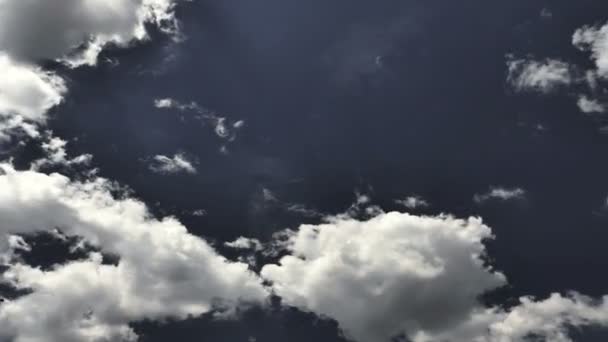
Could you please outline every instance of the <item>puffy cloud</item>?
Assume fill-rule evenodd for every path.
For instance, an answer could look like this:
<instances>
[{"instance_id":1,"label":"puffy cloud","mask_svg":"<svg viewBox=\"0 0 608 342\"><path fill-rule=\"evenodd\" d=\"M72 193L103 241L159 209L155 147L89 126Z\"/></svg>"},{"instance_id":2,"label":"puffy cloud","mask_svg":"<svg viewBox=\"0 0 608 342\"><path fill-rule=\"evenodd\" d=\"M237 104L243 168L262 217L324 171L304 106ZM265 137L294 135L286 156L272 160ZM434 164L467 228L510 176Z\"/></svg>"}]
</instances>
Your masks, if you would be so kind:
<instances>
[{"instance_id":1,"label":"puffy cloud","mask_svg":"<svg viewBox=\"0 0 608 342\"><path fill-rule=\"evenodd\" d=\"M508 312L500 315L500 319L490 325L490 341L525 341L530 335L534 334L544 337L546 341L559 342L571 342L568 327L592 326L608 326L608 296L604 297L599 301L574 293L567 297L557 294L553 294L547 300L536 301L532 298L525 297L520 300L520 304Z\"/></svg>"},{"instance_id":2,"label":"puffy cloud","mask_svg":"<svg viewBox=\"0 0 608 342\"><path fill-rule=\"evenodd\" d=\"M532 90L547 93L555 89L560 86L568 85L575 81L571 66L564 62L558 60L548 59L541 61L522 59L517 59L509 58L507 62L508 70L508 76L507 81L518 91Z\"/></svg>"},{"instance_id":3,"label":"puffy cloud","mask_svg":"<svg viewBox=\"0 0 608 342\"><path fill-rule=\"evenodd\" d=\"M149 166L149 169L154 172L164 174L174 174L183 172L193 174L197 173L197 171L190 160L182 153L176 153L173 157L169 157L162 155L157 155L153 157Z\"/></svg>"},{"instance_id":4,"label":"puffy cloud","mask_svg":"<svg viewBox=\"0 0 608 342\"><path fill-rule=\"evenodd\" d=\"M91 154L84 154L73 158L69 158L65 149L68 142L58 137L50 136L47 141L43 142L41 146L47 155L47 156L33 162L32 167L34 169L39 169L44 166L63 165L61 166L84 165L89 165L93 157Z\"/></svg>"},{"instance_id":5,"label":"puffy cloud","mask_svg":"<svg viewBox=\"0 0 608 342\"><path fill-rule=\"evenodd\" d=\"M32 0L15 1L11 0L0 0L0 69L2 73L0 80L0 140L7 140L14 131L19 130L34 138L39 135L38 126L45 123L47 111L61 102L66 89L64 82L60 77L35 66L37 62L48 59L59 60L72 67L83 65L95 65L99 54L108 43L126 47L131 41L146 39L147 35L145 28L145 23L153 23L165 31L177 32L178 23L173 14L174 0L115 0L111 1L99 0L60 0L56 1Z\"/></svg>"},{"instance_id":6,"label":"puffy cloud","mask_svg":"<svg viewBox=\"0 0 608 342\"><path fill-rule=\"evenodd\" d=\"M597 67L597 73L602 77L608 77L608 24L601 27L589 26L585 26L575 31L572 40L573 44L582 51L591 51L592 55Z\"/></svg>"},{"instance_id":7,"label":"puffy cloud","mask_svg":"<svg viewBox=\"0 0 608 342\"><path fill-rule=\"evenodd\" d=\"M483 306L478 300L479 296L507 283L503 275L484 265L482 260L485 253L484 240L492 237L491 230L476 218L462 220L447 216L430 217L391 212L381 214L367 221L360 221L343 216L330 218L328 223L317 225L302 225L295 231L287 231L280 237L284 240L275 240L275 247L281 245L290 252L276 264L265 265L261 272L262 277L273 283L273 289L287 305L335 319L346 336L358 342L389 342L392 337L405 334L412 342L525 342L531 335L553 342L569 342L569 328L589 325L608 325L608 296L597 302L576 293L566 296L555 294L543 301L523 296L518 304L508 309Z\"/></svg>"},{"instance_id":8,"label":"puffy cloud","mask_svg":"<svg viewBox=\"0 0 608 342\"><path fill-rule=\"evenodd\" d=\"M39 135L32 123L44 123L46 119L46 111L62 102L66 88L64 82L61 78L51 73L44 71L37 67L17 62L8 56L0 52L0 69L2 73L0 80L0 138L6 138L9 129L22 128L30 135Z\"/></svg>"},{"instance_id":9,"label":"puffy cloud","mask_svg":"<svg viewBox=\"0 0 608 342\"><path fill-rule=\"evenodd\" d=\"M492 199L496 199L505 201L509 200L524 199L526 193L524 189L520 188L512 188L512 189L500 187L491 187L489 191L485 193L481 194L475 194L473 198L476 203L481 203Z\"/></svg>"},{"instance_id":10,"label":"puffy cloud","mask_svg":"<svg viewBox=\"0 0 608 342\"><path fill-rule=\"evenodd\" d=\"M31 289L32 293L0 304L0 339L18 342L113 341L131 341L136 338L128 323L144 319L183 318L200 315L222 307L228 315L241 301L261 302L266 298L266 291L258 277L249 271L247 264L230 262L216 253L212 247L203 240L189 233L181 223L170 217L158 219L152 217L143 203L133 198L116 198L111 194L118 190L111 182L98 178L83 182L74 182L59 174L46 175L35 171L16 171L8 164L1 164L0 186L3 190L0 194L0 240L8 241L10 235L26 234L58 228L67 236L78 236L104 253L117 256L119 260L116 265L103 264L100 254L92 253L87 259L56 266L46 271L13 261L3 277L17 287Z\"/></svg>"},{"instance_id":11,"label":"puffy cloud","mask_svg":"<svg viewBox=\"0 0 608 342\"><path fill-rule=\"evenodd\" d=\"M20 130L30 136L39 136L38 126L45 123L47 111L61 102L66 89L64 82L60 77L35 66L38 61L50 59L62 61L72 67L96 64L98 55L107 44L125 46L133 41L147 38L145 23L152 23L166 31L177 32L178 23L174 16L173 9L175 0L60 0L56 1L30 0L17 1L9 0L0 0L0 69L2 73L0 80L0 140L7 140L14 131Z\"/></svg>"},{"instance_id":12,"label":"puffy cloud","mask_svg":"<svg viewBox=\"0 0 608 342\"><path fill-rule=\"evenodd\" d=\"M168 30L176 24L172 11L174 0L115 0L111 1L101 0L61 0L52 2L41 0L26 0L22 1L0 0L0 49L19 61L34 62L46 59L58 59L66 61L69 65L76 66L85 64L92 65L96 64L98 53L109 43L124 46L135 40L141 40L147 37L144 24L149 21Z\"/></svg>"},{"instance_id":13,"label":"puffy cloud","mask_svg":"<svg viewBox=\"0 0 608 342\"><path fill-rule=\"evenodd\" d=\"M287 246L291 253L281 259L279 265L265 265L261 272L262 277L272 282L274 290L289 305L336 319L347 336L362 342L380 342L406 331L412 336L425 331L444 331L465 321L478 307L477 296L506 283L504 276L484 266L480 257L486 252L481 240L491 237L491 231L478 219L459 220L448 216L425 217L392 212L379 215L363 222L342 216L322 225L304 225L289 233Z\"/></svg>"},{"instance_id":14,"label":"puffy cloud","mask_svg":"<svg viewBox=\"0 0 608 342\"><path fill-rule=\"evenodd\" d=\"M576 293L565 296L555 293L546 299L538 301L529 297L522 297L519 304L506 311L498 308L490 308L476 312L466 321L450 330L437 334L418 334L411 339L415 342L434 342L439 341L462 342L524 342L531 341L572 342L570 335L572 328L578 328L586 326L608 326L608 296L596 301Z\"/></svg>"},{"instance_id":15,"label":"puffy cloud","mask_svg":"<svg viewBox=\"0 0 608 342\"><path fill-rule=\"evenodd\" d=\"M606 107L596 99L592 99L584 95L580 95L577 104L580 110L585 113L598 113L606 111Z\"/></svg>"},{"instance_id":16,"label":"puffy cloud","mask_svg":"<svg viewBox=\"0 0 608 342\"><path fill-rule=\"evenodd\" d=\"M595 68L584 72L579 75L575 66L559 60L547 59L540 61L528 59L515 59L512 55L507 56L508 74L508 81L517 91L536 91L547 93L560 86L577 85L587 85L591 92L591 96L579 94L577 104L580 110L585 113L597 113L606 111L606 106L601 100L604 96L605 90L602 86L602 81L608 78L608 24L601 26L585 26L576 30L572 37L572 44L580 50L591 53L591 58L595 63Z\"/></svg>"}]
</instances>

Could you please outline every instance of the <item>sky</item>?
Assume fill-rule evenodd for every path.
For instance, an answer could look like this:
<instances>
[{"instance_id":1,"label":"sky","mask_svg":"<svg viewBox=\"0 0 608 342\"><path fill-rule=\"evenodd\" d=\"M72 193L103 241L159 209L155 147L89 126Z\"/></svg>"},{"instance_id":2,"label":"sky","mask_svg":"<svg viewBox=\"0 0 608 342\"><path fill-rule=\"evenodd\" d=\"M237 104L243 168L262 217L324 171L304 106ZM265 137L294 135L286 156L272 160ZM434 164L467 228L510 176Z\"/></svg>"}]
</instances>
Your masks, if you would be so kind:
<instances>
[{"instance_id":1,"label":"sky","mask_svg":"<svg viewBox=\"0 0 608 342\"><path fill-rule=\"evenodd\" d=\"M351 342L600 342L608 339L608 159L608 4L597 0L438 1L434 0L299 0L0 0L0 342L127 342L194 341L273 342L294 341Z\"/></svg>"}]
</instances>

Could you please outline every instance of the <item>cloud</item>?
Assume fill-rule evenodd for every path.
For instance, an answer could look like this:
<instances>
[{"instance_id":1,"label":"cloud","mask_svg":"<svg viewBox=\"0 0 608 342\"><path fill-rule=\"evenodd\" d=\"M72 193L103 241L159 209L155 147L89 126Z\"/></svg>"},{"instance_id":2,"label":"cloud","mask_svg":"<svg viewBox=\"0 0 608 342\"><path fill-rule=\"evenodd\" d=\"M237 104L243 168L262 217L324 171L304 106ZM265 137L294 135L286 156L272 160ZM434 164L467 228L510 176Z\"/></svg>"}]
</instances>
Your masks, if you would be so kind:
<instances>
[{"instance_id":1,"label":"cloud","mask_svg":"<svg viewBox=\"0 0 608 342\"><path fill-rule=\"evenodd\" d=\"M230 142L235 140L237 131L244 127L246 121L242 120L235 121L231 124L228 123L226 118L211 110L205 108L193 101L189 103L184 103L172 98L159 98L154 100L154 107L161 109L175 109L181 111L191 111L195 113L194 119L211 125L215 134L220 138Z\"/></svg>"},{"instance_id":2,"label":"cloud","mask_svg":"<svg viewBox=\"0 0 608 342\"><path fill-rule=\"evenodd\" d=\"M47 140L43 142L41 146L46 154L46 156L33 162L31 167L36 170L46 166L65 166L67 167L75 165L83 165L88 166L94 157L90 154L83 154L73 158L69 158L65 148L67 145L67 141L51 135Z\"/></svg>"},{"instance_id":3,"label":"cloud","mask_svg":"<svg viewBox=\"0 0 608 342\"><path fill-rule=\"evenodd\" d=\"M194 102L189 103L185 104L171 98L160 98L154 100L154 107L161 109L177 109L181 111L191 110L200 111L204 110L198 105Z\"/></svg>"},{"instance_id":4,"label":"cloud","mask_svg":"<svg viewBox=\"0 0 608 342\"><path fill-rule=\"evenodd\" d=\"M395 203L405 207L405 208L412 209L424 208L429 206L430 205L427 201L422 198L418 196L410 196L402 200L401 199L395 200Z\"/></svg>"},{"instance_id":5,"label":"cloud","mask_svg":"<svg viewBox=\"0 0 608 342\"><path fill-rule=\"evenodd\" d=\"M584 95L580 95L577 104L580 110L585 113L599 113L604 112L606 111L606 107L596 99L592 99Z\"/></svg>"},{"instance_id":6,"label":"cloud","mask_svg":"<svg viewBox=\"0 0 608 342\"><path fill-rule=\"evenodd\" d=\"M601 77L608 78L608 24L601 27L591 26L585 26L575 31L572 38L572 42L576 47L582 51L590 51L592 59L594 59L597 68L597 72Z\"/></svg>"},{"instance_id":7,"label":"cloud","mask_svg":"<svg viewBox=\"0 0 608 342\"><path fill-rule=\"evenodd\" d=\"M256 251L261 251L263 247L260 241L256 239L247 238L243 237L240 237L235 240L231 242L226 242L224 245L231 248L236 249L248 249Z\"/></svg>"},{"instance_id":8,"label":"cloud","mask_svg":"<svg viewBox=\"0 0 608 342\"><path fill-rule=\"evenodd\" d=\"M475 194L473 199L477 203L481 203L489 200L496 199L504 201L513 200L520 200L525 198L526 193L524 189L520 188L512 188L512 189L500 187L491 187L489 191L485 193L479 194Z\"/></svg>"},{"instance_id":9,"label":"cloud","mask_svg":"<svg viewBox=\"0 0 608 342\"><path fill-rule=\"evenodd\" d=\"M169 32L177 24L172 12L174 0L116 0L112 1L100 0L61 0L52 2L41 0L28 0L22 1L0 0L0 48L16 60L33 63L48 59L61 60L74 67L82 65L95 65L100 52L108 43L124 47L135 40L142 40L147 38L145 23L152 23Z\"/></svg>"},{"instance_id":10,"label":"cloud","mask_svg":"<svg viewBox=\"0 0 608 342\"><path fill-rule=\"evenodd\" d=\"M217 253L207 242L189 233L181 223L170 217L154 219L141 201L127 197L117 198L111 194L120 190L106 179L96 178L82 182L74 182L59 174L46 175L35 171L17 171L7 164L0 164L0 215L3 219L0 228L0 240L8 241L9 236L58 229L67 236L77 236L100 251L118 257L118 264L104 264L99 253L90 253L88 258L59 265L45 271L14 260L2 277L17 287L32 290L30 294L0 304L0 340L38 342L133 341L136 337L129 326L130 322L146 319L156 320L167 318L182 319L224 309L227 316L242 302L263 302L267 294L258 277L249 271L246 264L228 261ZM4 243L4 256L9 255L8 243Z\"/></svg>"},{"instance_id":11,"label":"cloud","mask_svg":"<svg viewBox=\"0 0 608 342\"><path fill-rule=\"evenodd\" d=\"M154 172L162 174L174 174L183 172L191 174L197 173L197 169L195 168L193 164L185 155L181 153L176 153L173 157L169 157L164 155L158 155L154 156L150 162L149 169Z\"/></svg>"},{"instance_id":12,"label":"cloud","mask_svg":"<svg viewBox=\"0 0 608 342\"><path fill-rule=\"evenodd\" d=\"M2 73L0 80L0 140L8 140L13 133L19 131L31 137L39 136L38 126L45 124L47 111L62 102L66 89L64 80L56 74L42 69L35 65L44 60L59 60L71 67L96 64L98 55L107 44L126 46L133 41L147 39L145 23L152 23L164 31L174 34L178 34L178 24L173 12L174 0L115 0L111 1L99 0L60 0L56 1L30 0L19 1L7 0L0 0L0 69Z\"/></svg>"},{"instance_id":13,"label":"cloud","mask_svg":"<svg viewBox=\"0 0 608 342\"><path fill-rule=\"evenodd\" d=\"M516 59L509 57L507 61L508 72L508 76L507 80L514 89L518 91L536 91L544 93L550 92L561 86L565 86L575 82L575 78L573 74L572 67L566 63L562 61L551 59L547 59L543 61L539 61L523 59Z\"/></svg>"},{"instance_id":14,"label":"cloud","mask_svg":"<svg viewBox=\"0 0 608 342\"><path fill-rule=\"evenodd\" d=\"M374 217L367 221L360 221L345 217L334 218L331 222L319 225L301 225L297 231L289 232L288 248L291 254L282 258L278 265L265 265L261 272L263 278L273 283L274 291L289 305L336 319L347 336L362 342L380 342L406 331L414 335L418 332L447 330L476 311L478 294L505 284L504 276L485 267L480 258L486 252L481 240L491 237L491 231L478 219L459 220L448 216L427 217L391 212Z\"/></svg>"},{"instance_id":15,"label":"cloud","mask_svg":"<svg viewBox=\"0 0 608 342\"><path fill-rule=\"evenodd\" d=\"M606 90L602 86L602 80L608 79L608 24L601 26L585 26L576 30L572 37L572 44L578 49L585 52L591 52L591 58L595 64L595 69L586 70L579 75L577 66L556 59L546 59L542 61L533 60L528 58L516 59L511 55L507 55L508 76L507 80L517 91L536 91L544 93L548 93L562 86L585 85L590 89L591 96L578 93L577 107L584 113L599 113L607 111L602 99Z\"/></svg>"},{"instance_id":16,"label":"cloud","mask_svg":"<svg viewBox=\"0 0 608 342\"><path fill-rule=\"evenodd\" d=\"M554 342L569 342L569 328L590 325L608 325L608 296L598 301L575 293L565 296L556 293L544 300L522 297L519 303L509 309L483 306L478 299L481 295L506 284L506 278L500 273L484 265L483 259L486 252L483 241L492 237L491 231L479 218L457 219L450 216L416 216L403 213L392 212L380 214L364 222L343 216L333 217L329 222L318 225L303 225L294 231L285 231L281 241L275 241L275 246L283 246L290 253L277 263L266 265L261 270L262 277L271 282L275 293L283 298L283 303L321 316L335 319L346 337L358 342L389 342L394 336L405 335L413 342L525 342L532 335Z\"/></svg>"},{"instance_id":17,"label":"cloud","mask_svg":"<svg viewBox=\"0 0 608 342\"><path fill-rule=\"evenodd\" d=\"M65 82L59 77L49 72L44 71L37 67L17 62L0 52L0 70L2 70L2 77L0 77L0 139L4 140L8 138L8 133L15 128L20 128L31 136L37 136L39 133L33 124L40 124L46 121L46 114L49 109L61 103L66 90Z\"/></svg>"}]
</instances>

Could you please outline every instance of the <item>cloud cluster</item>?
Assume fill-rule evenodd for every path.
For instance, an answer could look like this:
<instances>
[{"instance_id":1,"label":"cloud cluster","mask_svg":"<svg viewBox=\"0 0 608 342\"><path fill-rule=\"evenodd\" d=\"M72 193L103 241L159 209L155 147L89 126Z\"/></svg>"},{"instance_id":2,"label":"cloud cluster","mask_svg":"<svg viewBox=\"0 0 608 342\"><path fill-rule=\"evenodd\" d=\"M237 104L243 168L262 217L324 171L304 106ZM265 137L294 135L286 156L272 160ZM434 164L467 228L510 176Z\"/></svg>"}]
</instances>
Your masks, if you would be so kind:
<instances>
[{"instance_id":1,"label":"cloud cluster","mask_svg":"<svg viewBox=\"0 0 608 342\"><path fill-rule=\"evenodd\" d=\"M173 26L172 0L115 0L111 1L99 0L61 0L57 1L29 0L22 1L0 0L0 49L16 60L33 63L46 59L63 60L73 66L96 64L98 53L109 43L124 46L135 40L144 40L147 36L144 24L149 21L161 27Z\"/></svg>"},{"instance_id":2,"label":"cloud cluster","mask_svg":"<svg viewBox=\"0 0 608 342\"><path fill-rule=\"evenodd\" d=\"M510 58L507 62L508 72L508 82L518 91L535 91L547 93L559 87L571 84L574 80L572 69L568 64L562 61L550 59L540 61Z\"/></svg>"},{"instance_id":3,"label":"cloud cluster","mask_svg":"<svg viewBox=\"0 0 608 342\"><path fill-rule=\"evenodd\" d=\"M341 217L320 226L304 225L290 234L288 245L291 255L283 257L278 265L265 265L261 272L263 278L272 282L274 290L287 304L336 319L348 337L363 342L382 342L405 331L413 336L420 333L445 331L458 324L474 313L478 305L475 298L486 291L505 284L505 276L484 266L480 258L486 252L481 240L491 237L491 231L479 219L459 220L448 216L424 217L393 212L379 215L365 222Z\"/></svg>"},{"instance_id":4,"label":"cloud cluster","mask_svg":"<svg viewBox=\"0 0 608 342\"><path fill-rule=\"evenodd\" d=\"M0 139L7 140L10 133L20 130L31 136L39 136L37 125L44 123L47 111L61 102L66 91L65 83L62 78L37 66L42 60L59 60L72 67L84 65L95 65L99 54L106 45L111 44L125 46L134 41L146 39L145 23L152 23L161 28L170 31L176 31L177 23L173 13L174 0L86 0L60 0L56 1L30 0L17 1L9 0L0 0L0 69L2 73L0 80Z\"/></svg>"},{"instance_id":5,"label":"cloud cluster","mask_svg":"<svg viewBox=\"0 0 608 342\"><path fill-rule=\"evenodd\" d=\"M32 293L0 305L0 340L25 341L133 341L136 337L127 324L141 319L183 318L205 314L219 307L228 313L242 302L263 302L267 292L258 277L249 271L247 265L227 261L203 240L188 233L186 228L174 218L155 219L149 214L145 205L134 198L117 198L111 194L118 190L107 180L98 178L83 182L74 182L59 174L46 175L35 171L17 171L7 164L1 164L0 192L0 239L4 240L2 255L11 255L9 236L58 229L67 236L78 236L104 253L116 256L119 260L116 265L104 264L99 253L91 253L87 259L56 266L46 272L14 260L2 277L18 288L30 289Z\"/></svg>"},{"instance_id":6,"label":"cloud cluster","mask_svg":"<svg viewBox=\"0 0 608 342\"><path fill-rule=\"evenodd\" d=\"M280 242L290 252L275 265L265 265L261 271L262 277L273 283L273 289L287 305L335 319L346 336L358 342L388 342L394 337L404 335L414 342L524 342L532 335L554 342L570 341L568 328L587 325L608 325L608 297L597 302L575 293L565 297L556 293L547 299L538 301L525 297L520 299L520 303L507 310L496 307L484 307L478 297L507 283L502 274L484 265L482 260L485 253L484 240L492 237L490 229L478 219L459 220L449 216L428 217L392 212L380 214L365 222L342 216L333 218L327 223L319 225L302 225L297 230L284 233L288 240Z\"/></svg>"},{"instance_id":7,"label":"cloud cluster","mask_svg":"<svg viewBox=\"0 0 608 342\"><path fill-rule=\"evenodd\" d=\"M34 66L17 62L10 58L0 50L0 69L2 73L0 80L0 140L8 140L8 132L19 127L30 136L35 136L39 134L33 124L45 123L47 111L62 102L66 87L64 81L59 77Z\"/></svg>"},{"instance_id":8,"label":"cloud cluster","mask_svg":"<svg viewBox=\"0 0 608 342\"><path fill-rule=\"evenodd\" d=\"M601 26L585 26L576 30L572 37L572 44L579 50L590 53L590 57L595 64L595 68L580 73L579 67L570 63L555 59L536 60L531 58L524 58L516 59L511 55L507 55L507 62L508 72L507 81L516 91L535 91L545 93L549 93L561 87L576 86L586 86L587 91L577 90L577 105L581 112L597 115L608 111L605 84L608 79L608 24Z\"/></svg>"},{"instance_id":9,"label":"cloud cluster","mask_svg":"<svg viewBox=\"0 0 608 342\"><path fill-rule=\"evenodd\" d=\"M597 68L597 74L604 78L608 78L608 24L601 27L591 26L585 26L575 31L572 38L572 42L576 47L582 51L590 51L592 59L594 60Z\"/></svg>"}]
</instances>

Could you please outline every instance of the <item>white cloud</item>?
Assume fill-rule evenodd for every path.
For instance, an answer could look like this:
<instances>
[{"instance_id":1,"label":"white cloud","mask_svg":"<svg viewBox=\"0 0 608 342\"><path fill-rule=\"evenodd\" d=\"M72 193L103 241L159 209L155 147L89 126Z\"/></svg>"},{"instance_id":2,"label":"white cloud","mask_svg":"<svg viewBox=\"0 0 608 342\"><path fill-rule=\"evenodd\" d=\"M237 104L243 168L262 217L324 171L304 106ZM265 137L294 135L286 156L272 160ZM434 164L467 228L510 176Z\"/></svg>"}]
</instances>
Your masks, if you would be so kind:
<instances>
[{"instance_id":1,"label":"white cloud","mask_svg":"<svg viewBox=\"0 0 608 342\"><path fill-rule=\"evenodd\" d=\"M47 120L46 111L62 102L66 88L63 80L54 74L46 72L37 67L17 62L0 52L0 69L2 73L0 80L0 138L6 138L10 130L16 128L23 128L29 135L38 136L38 132L33 124L43 123Z\"/></svg>"},{"instance_id":2,"label":"white cloud","mask_svg":"<svg viewBox=\"0 0 608 342\"><path fill-rule=\"evenodd\" d=\"M197 169L195 168L193 164L185 155L181 153L176 153L173 157L169 157L164 155L158 155L154 156L150 162L149 169L154 172L162 174L174 174L183 172L191 174L197 173Z\"/></svg>"},{"instance_id":3,"label":"white cloud","mask_svg":"<svg viewBox=\"0 0 608 342\"><path fill-rule=\"evenodd\" d=\"M42 143L41 147L45 151L46 155L45 157L37 160L32 163L32 169L40 169L41 167L59 165L65 166L80 165L89 165L93 157L91 154L84 154L73 158L69 158L65 149L67 145L67 141L51 135L47 140Z\"/></svg>"},{"instance_id":4,"label":"white cloud","mask_svg":"<svg viewBox=\"0 0 608 342\"><path fill-rule=\"evenodd\" d=\"M106 44L125 46L136 40L148 39L144 23L153 23L162 29L171 33L176 33L178 23L173 14L174 0L61 0L55 1L33 0L16 1L10 0L0 0L0 69L2 73L0 80L0 140L7 140L14 131L20 131L35 138L39 135L38 126L45 123L47 111L61 102L66 91L65 82L57 75L47 72L36 66L37 62L48 59L59 60L72 67L83 65L95 65L99 54Z\"/></svg>"},{"instance_id":5,"label":"white cloud","mask_svg":"<svg viewBox=\"0 0 608 342\"><path fill-rule=\"evenodd\" d=\"M282 258L278 265L265 265L261 272L262 277L273 283L273 289L287 305L335 319L346 336L358 342L389 342L391 337L404 334L414 342L525 342L532 333L553 342L569 342L569 328L590 325L608 325L608 297L595 301L575 293L565 297L556 293L547 299L538 301L527 297L521 298L519 304L507 310L496 307L484 307L477 299L485 292L506 284L506 279L502 274L484 266L482 259L485 252L483 240L492 237L490 229L478 219L459 220L448 216L428 217L392 212L380 214L368 221L358 221L341 215L322 225L302 225L295 231L284 232L288 240L275 242L275 247L282 245L291 253Z\"/></svg>"},{"instance_id":6,"label":"white cloud","mask_svg":"<svg viewBox=\"0 0 608 342\"><path fill-rule=\"evenodd\" d=\"M428 207L429 203L425 200L422 198L418 196L409 196L408 198L395 200L395 204L396 203L405 207L406 208L410 209L414 209Z\"/></svg>"},{"instance_id":7,"label":"white cloud","mask_svg":"<svg viewBox=\"0 0 608 342\"><path fill-rule=\"evenodd\" d=\"M363 222L341 216L326 224L300 226L298 230L289 233L288 247L292 254L282 258L279 265L265 265L260 274L267 280L272 281L274 290L289 305L336 319L347 336L361 342L383 342L402 332L442 331L460 323L474 312L478 306L476 296L505 283L502 275L483 266L479 256L486 252L481 240L492 237L490 230L478 219L459 220L448 216L424 217L392 212L383 214Z\"/></svg>"},{"instance_id":8,"label":"white cloud","mask_svg":"<svg viewBox=\"0 0 608 342\"><path fill-rule=\"evenodd\" d=\"M154 107L161 109L177 109L181 111L189 110L204 111L199 105L194 102L189 103L185 104L171 98L160 98L154 100Z\"/></svg>"},{"instance_id":9,"label":"white cloud","mask_svg":"<svg viewBox=\"0 0 608 342\"><path fill-rule=\"evenodd\" d=\"M151 22L170 31L176 23L172 11L174 0L90 0L86 1L76 0L61 0L57 1L31 0L22 1L0 0L0 49L19 61L34 62L46 59L64 60L70 66L95 65L100 51L109 43L124 46L135 40L147 39L144 23Z\"/></svg>"},{"instance_id":10,"label":"white cloud","mask_svg":"<svg viewBox=\"0 0 608 342\"><path fill-rule=\"evenodd\" d=\"M580 110L585 113L599 113L604 112L606 111L606 107L596 99L592 99L584 95L580 95L577 104Z\"/></svg>"},{"instance_id":11,"label":"white cloud","mask_svg":"<svg viewBox=\"0 0 608 342\"><path fill-rule=\"evenodd\" d=\"M589 26L585 26L575 31L572 40L573 44L582 51L591 51L594 60L596 64L598 75L605 78L608 78L608 24L601 27Z\"/></svg>"},{"instance_id":12,"label":"white cloud","mask_svg":"<svg viewBox=\"0 0 608 342\"><path fill-rule=\"evenodd\" d=\"M508 76L507 80L515 90L522 91L532 90L547 93L555 89L560 86L568 85L575 81L571 66L564 62L559 60L547 59L543 61L539 61L523 59L516 59L510 58L507 60L508 72Z\"/></svg>"},{"instance_id":13,"label":"white cloud","mask_svg":"<svg viewBox=\"0 0 608 342\"><path fill-rule=\"evenodd\" d=\"M0 194L0 240L7 241L9 235L30 233L58 228L67 236L79 236L102 251L120 257L117 265L102 264L100 254L92 253L87 259L56 266L47 272L15 261L3 276L18 287L31 289L33 293L0 304L0 339L18 342L45 342L132 341L136 337L127 323L143 319L184 318L210 312L217 306L225 308L229 312L242 301L262 302L266 297L266 291L257 276L249 271L247 264L230 262L216 253L204 240L188 233L187 229L174 218L154 219L143 203L133 198L117 199L110 193L117 190L110 182L99 178L84 182L74 182L59 174L47 175L33 171L15 171L10 165L1 164L0 186L3 190Z\"/></svg>"},{"instance_id":14,"label":"white cloud","mask_svg":"<svg viewBox=\"0 0 608 342\"><path fill-rule=\"evenodd\" d=\"M240 237L235 240L231 242L226 242L224 245L231 248L236 249L250 249L256 251L261 251L262 249L262 245L260 241L256 239L247 238L243 237Z\"/></svg>"},{"instance_id":15,"label":"white cloud","mask_svg":"<svg viewBox=\"0 0 608 342\"><path fill-rule=\"evenodd\" d=\"M473 198L475 202L479 203L493 199L497 199L505 201L510 200L517 200L524 199L526 194L525 190L521 188L515 188L491 187L489 191L485 193L481 194L475 194Z\"/></svg>"}]
</instances>

